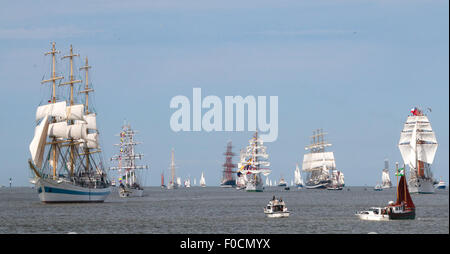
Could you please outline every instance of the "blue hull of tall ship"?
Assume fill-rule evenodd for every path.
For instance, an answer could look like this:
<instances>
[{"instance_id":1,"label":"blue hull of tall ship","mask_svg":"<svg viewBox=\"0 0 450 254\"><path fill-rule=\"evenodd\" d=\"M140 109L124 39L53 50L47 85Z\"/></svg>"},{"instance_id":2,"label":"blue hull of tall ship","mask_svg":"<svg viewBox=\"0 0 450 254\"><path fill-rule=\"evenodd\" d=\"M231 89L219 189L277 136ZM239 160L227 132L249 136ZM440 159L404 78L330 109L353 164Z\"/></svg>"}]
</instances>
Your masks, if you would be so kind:
<instances>
[{"instance_id":1,"label":"blue hull of tall ship","mask_svg":"<svg viewBox=\"0 0 450 254\"><path fill-rule=\"evenodd\" d=\"M236 181L234 180L229 180L221 184L221 187L224 188L232 188L236 187Z\"/></svg>"},{"instance_id":2,"label":"blue hull of tall ship","mask_svg":"<svg viewBox=\"0 0 450 254\"><path fill-rule=\"evenodd\" d=\"M330 183L329 181L322 181L316 184L307 184L304 186L308 189L327 189Z\"/></svg>"}]
</instances>

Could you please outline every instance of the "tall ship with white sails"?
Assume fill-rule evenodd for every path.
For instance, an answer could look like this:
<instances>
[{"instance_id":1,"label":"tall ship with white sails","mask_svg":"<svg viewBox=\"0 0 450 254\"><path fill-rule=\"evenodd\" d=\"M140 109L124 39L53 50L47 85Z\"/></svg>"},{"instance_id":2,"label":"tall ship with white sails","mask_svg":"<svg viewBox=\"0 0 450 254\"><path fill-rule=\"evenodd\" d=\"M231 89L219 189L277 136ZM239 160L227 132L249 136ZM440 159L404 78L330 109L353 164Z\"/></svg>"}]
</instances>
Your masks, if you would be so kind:
<instances>
[{"instance_id":1,"label":"tall ship with white sails","mask_svg":"<svg viewBox=\"0 0 450 254\"><path fill-rule=\"evenodd\" d=\"M384 189L387 189L392 188L392 183L390 178L389 169L389 162L386 158L385 162L385 166L383 170L382 171L382 183L381 187Z\"/></svg>"},{"instance_id":2,"label":"tall ship with white sails","mask_svg":"<svg viewBox=\"0 0 450 254\"><path fill-rule=\"evenodd\" d=\"M263 192L263 183L262 179L261 174L267 177L272 172L267 168L270 166L270 162L268 160L268 155L262 139L258 136L258 132L256 131L253 137L249 142L249 146L245 149L243 154L245 162L241 164L242 166L238 172L238 176L244 176L246 184L245 188L247 192Z\"/></svg>"},{"instance_id":3,"label":"tall ship with white sails","mask_svg":"<svg viewBox=\"0 0 450 254\"><path fill-rule=\"evenodd\" d=\"M44 55L52 55L52 73L50 78L42 81L41 83L51 83L49 97L44 99L49 102L38 107L36 113L36 126L33 139L29 147L31 155L29 165L34 175L33 183L35 183L41 201L45 203L88 202L103 202L111 192L111 184L107 176L99 144L98 131L96 121L97 114L88 95L94 91L89 83L88 71L90 67L86 56L85 65L79 69L85 71L85 84L78 86L83 80L75 78L73 58L80 55L74 53L71 45L69 55L63 56L61 60L68 59L70 64L70 74L65 83L61 81L65 78L56 73L56 54L61 53L55 49L55 43L52 43L52 49Z\"/></svg>"},{"instance_id":4,"label":"tall ship with white sails","mask_svg":"<svg viewBox=\"0 0 450 254\"><path fill-rule=\"evenodd\" d=\"M433 163L438 146L437 140L428 117L417 107L411 110L412 115L408 116L407 120L401 133L398 146L405 164L409 166L410 170L410 176L408 182L410 193L431 194L435 192L433 175L431 171L431 166Z\"/></svg>"},{"instance_id":5,"label":"tall ship with white sails","mask_svg":"<svg viewBox=\"0 0 450 254\"><path fill-rule=\"evenodd\" d=\"M333 152L326 152L324 149L331 146L331 144L324 141L324 136L325 134L321 128L313 132L313 136L311 138L311 144L304 149L311 151L304 155L302 170L308 174L305 186L308 189L324 189L329 187L333 184L332 179L336 179L330 175L330 170L334 174L338 174L336 167L335 160ZM342 186L344 184L343 179L343 175L340 171L339 174L342 174L342 178L337 178Z\"/></svg>"},{"instance_id":6,"label":"tall ship with white sails","mask_svg":"<svg viewBox=\"0 0 450 254\"><path fill-rule=\"evenodd\" d=\"M136 172L139 170L149 169L147 165L137 165L136 159L141 159L145 155L138 153L136 153L135 148L136 145L141 144L135 140L136 131L132 129L130 124L124 124L120 133L120 143L114 146L119 146L119 154L112 157L110 161L117 161L118 163L117 167L111 167L110 170L117 170L119 174L119 193L120 197L142 197L144 193L144 189L142 185L142 174Z\"/></svg>"}]
</instances>

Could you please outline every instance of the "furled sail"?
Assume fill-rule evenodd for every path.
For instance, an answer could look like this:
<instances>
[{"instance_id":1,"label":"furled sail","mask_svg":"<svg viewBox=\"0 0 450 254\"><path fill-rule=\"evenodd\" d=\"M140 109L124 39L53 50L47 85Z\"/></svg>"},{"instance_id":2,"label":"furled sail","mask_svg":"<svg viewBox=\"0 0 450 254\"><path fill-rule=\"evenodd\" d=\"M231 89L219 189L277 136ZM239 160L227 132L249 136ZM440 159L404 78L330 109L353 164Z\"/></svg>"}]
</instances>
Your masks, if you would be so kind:
<instances>
[{"instance_id":1,"label":"furled sail","mask_svg":"<svg viewBox=\"0 0 450 254\"><path fill-rule=\"evenodd\" d=\"M41 122L35 129L35 134L32 141L29 146L29 148L32 158L33 163L34 163L37 168L41 168L42 164L45 147L48 129L49 124L48 120L48 116L45 116L43 120Z\"/></svg>"}]
</instances>

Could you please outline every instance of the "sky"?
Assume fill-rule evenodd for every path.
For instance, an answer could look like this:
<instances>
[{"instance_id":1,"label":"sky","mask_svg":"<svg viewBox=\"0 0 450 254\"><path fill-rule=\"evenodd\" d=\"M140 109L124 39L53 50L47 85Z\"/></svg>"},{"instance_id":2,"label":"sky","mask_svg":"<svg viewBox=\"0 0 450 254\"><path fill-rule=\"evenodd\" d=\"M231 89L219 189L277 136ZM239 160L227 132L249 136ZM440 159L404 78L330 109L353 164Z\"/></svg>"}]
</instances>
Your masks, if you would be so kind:
<instances>
[{"instance_id":1,"label":"sky","mask_svg":"<svg viewBox=\"0 0 450 254\"><path fill-rule=\"evenodd\" d=\"M4 1L0 10L0 85L1 147L0 185L8 186L11 177L15 186L30 186L29 179L32 175L27 165L30 154L28 148L34 133L36 107L48 100L49 85L39 83L50 75L51 59L45 56L54 40L61 57L67 54L71 44L80 57L75 58L76 67L82 66L87 55L91 66L90 76L95 92L93 99L105 162L111 167L110 157L117 153L118 134L125 119L139 132L136 138L142 142L136 149L145 155L141 163L150 165L145 177L146 185L159 186L162 171L167 177L172 147L175 151L178 176L199 179L203 170L208 186L220 185L227 141L232 141L235 153L248 144L253 132L173 132L168 122L175 110L170 109L170 100L179 94L192 99L193 88L202 88L202 96L215 95L224 100L225 96L278 96L278 140L266 144L271 164L271 179L279 181L282 175L289 182L293 179L296 162L301 164L314 129L322 128L327 134L326 139L334 145L329 149L335 153L337 168L345 174L346 184L350 186L372 186L381 181L381 173L385 159L389 159L392 171L395 162L403 163L397 145L404 122L413 107L431 108L433 112L427 112L440 145L432 168L435 178L449 182L449 32L449 2L444 0L418 1L323 0L319 1L118 1L107 1ZM59 58L57 71L68 77L68 64Z\"/></svg>"}]
</instances>

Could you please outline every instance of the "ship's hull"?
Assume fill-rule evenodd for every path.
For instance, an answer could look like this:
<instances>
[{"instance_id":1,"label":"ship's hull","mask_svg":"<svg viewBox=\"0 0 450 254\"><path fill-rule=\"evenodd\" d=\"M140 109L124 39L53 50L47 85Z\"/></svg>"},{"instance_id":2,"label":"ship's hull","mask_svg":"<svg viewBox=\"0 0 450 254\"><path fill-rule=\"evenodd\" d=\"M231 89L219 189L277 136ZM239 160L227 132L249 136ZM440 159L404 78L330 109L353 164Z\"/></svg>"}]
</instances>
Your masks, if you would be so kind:
<instances>
[{"instance_id":1,"label":"ship's hull","mask_svg":"<svg viewBox=\"0 0 450 254\"><path fill-rule=\"evenodd\" d=\"M271 213L269 212L265 212L265 213L268 218L285 218L289 217L290 213L288 212L275 212Z\"/></svg>"},{"instance_id":2,"label":"ship's hull","mask_svg":"<svg viewBox=\"0 0 450 254\"><path fill-rule=\"evenodd\" d=\"M246 187L246 191L249 192L263 192L263 188L262 184L257 184L247 183Z\"/></svg>"},{"instance_id":3,"label":"ship's hull","mask_svg":"<svg viewBox=\"0 0 450 254\"><path fill-rule=\"evenodd\" d=\"M414 210L409 212L397 213L393 213L389 214L389 219L392 220L414 220L416 215Z\"/></svg>"},{"instance_id":4,"label":"ship's hull","mask_svg":"<svg viewBox=\"0 0 450 254\"><path fill-rule=\"evenodd\" d=\"M437 185L435 188L438 190L445 190L446 189L446 185Z\"/></svg>"},{"instance_id":5,"label":"ship's hull","mask_svg":"<svg viewBox=\"0 0 450 254\"><path fill-rule=\"evenodd\" d=\"M372 214L358 214L356 215L360 218L358 219L369 221L388 221L390 220L388 215Z\"/></svg>"},{"instance_id":6,"label":"ship's hull","mask_svg":"<svg viewBox=\"0 0 450 254\"><path fill-rule=\"evenodd\" d=\"M325 189L327 188L329 183L327 182L323 182L325 183L311 184L306 184L305 187L307 189Z\"/></svg>"},{"instance_id":7,"label":"ship's hull","mask_svg":"<svg viewBox=\"0 0 450 254\"><path fill-rule=\"evenodd\" d=\"M63 182L59 183L56 181L49 179L44 179L40 178L36 180L36 188L39 194L40 200L44 203L100 203L105 201L105 200L111 192L111 187L101 188L90 188L73 185L74 184Z\"/></svg>"},{"instance_id":8,"label":"ship's hull","mask_svg":"<svg viewBox=\"0 0 450 254\"><path fill-rule=\"evenodd\" d=\"M236 187L236 181L234 180L229 180L221 184L221 187L224 188L231 188Z\"/></svg>"},{"instance_id":9,"label":"ship's hull","mask_svg":"<svg viewBox=\"0 0 450 254\"><path fill-rule=\"evenodd\" d=\"M129 188L125 187L127 188L120 187L122 188L119 188L119 196L123 198L132 197L142 197L144 193L144 191L143 189Z\"/></svg>"},{"instance_id":10,"label":"ship's hull","mask_svg":"<svg viewBox=\"0 0 450 254\"><path fill-rule=\"evenodd\" d=\"M430 179L423 178L420 178L416 179L411 179L408 183L409 192L415 194L433 194L435 193L435 189L433 183L434 182Z\"/></svg>"}]
</instances>

